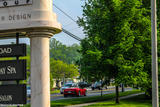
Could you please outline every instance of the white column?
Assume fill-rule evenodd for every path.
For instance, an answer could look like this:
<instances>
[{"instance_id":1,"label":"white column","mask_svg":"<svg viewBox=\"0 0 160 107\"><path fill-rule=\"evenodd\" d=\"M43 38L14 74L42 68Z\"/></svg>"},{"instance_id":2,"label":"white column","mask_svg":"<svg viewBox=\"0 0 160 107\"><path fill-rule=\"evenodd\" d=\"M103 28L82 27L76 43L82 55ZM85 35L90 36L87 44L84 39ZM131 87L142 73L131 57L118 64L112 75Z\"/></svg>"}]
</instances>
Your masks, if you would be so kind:
<instances>
[{"instance_id":1,"label":"white column","mask_svg":"<svg viewBox=\"0 0 160 107\"><path fill-rule=\"evenodd\" d=\"M29 36L30 36L31 54L31 107L50 107L50 70L49 53L49 39L53 34L54 33L50 33L41 31L36 32L34 31L32 32L30 32Z\"/></svg>"}]
</instances>

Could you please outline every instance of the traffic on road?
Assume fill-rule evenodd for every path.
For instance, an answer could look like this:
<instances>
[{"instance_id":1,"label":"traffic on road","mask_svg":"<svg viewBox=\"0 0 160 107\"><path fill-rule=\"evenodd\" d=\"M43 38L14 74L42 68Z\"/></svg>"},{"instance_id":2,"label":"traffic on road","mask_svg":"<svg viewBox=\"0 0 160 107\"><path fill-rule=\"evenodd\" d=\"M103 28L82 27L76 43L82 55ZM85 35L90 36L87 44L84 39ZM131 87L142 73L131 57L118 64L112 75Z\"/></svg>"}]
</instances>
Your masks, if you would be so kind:
<instances>
[{"instance_id":1,"label":"traffic on road","mask_svg":"<svg viewBox=\"0 0 160 107\"><path fill-rule=\"evenodd\" d=\"M67 92L68 90L67 95L66 97L66 94L62 93L64 94L59 93L51 94L51 101L59 100L64 99L69 99L80 98L78 97L82 98L94 96L100 96L101 94L101 90L103 95L106 94L115 93L115 87L114 86L110 86L106 89L107 88L102 88L102 90L96 89L94 90L93 91L91 87L87 88L85 88L83 89L87 92L84 94L85 93L81 94L77 93L79 94L73 94L74 93L70 94L71 92L69 92L70 90L71 91L72 88L65 89L64 92L66 90ZM133 89L131 88L127 87L129 88L125 88L125 91L129 91ZM120 90L118 91L121 91L121 87ZM74 87L73 89L75 89ZM74 92L76 93L76 91Z\"/></svg>"}]
</instances>

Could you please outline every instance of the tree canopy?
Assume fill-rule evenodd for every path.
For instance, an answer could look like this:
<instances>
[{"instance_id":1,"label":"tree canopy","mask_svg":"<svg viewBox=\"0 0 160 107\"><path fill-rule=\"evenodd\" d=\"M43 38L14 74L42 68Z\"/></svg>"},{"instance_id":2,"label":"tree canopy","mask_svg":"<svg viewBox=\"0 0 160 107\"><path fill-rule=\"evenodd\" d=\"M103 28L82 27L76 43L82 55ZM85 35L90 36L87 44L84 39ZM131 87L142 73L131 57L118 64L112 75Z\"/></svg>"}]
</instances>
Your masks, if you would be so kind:
<instances>
[{"instance_id":1,"label":"tree canopy","mask_svg":"<svg viewBox=\"0 0 160 107\"><path fill-rule=\"evenodd\" d=\"M64 63L64 62L59 60L55 60L52 58L51 57L50 64L51 78L51 80L54 79L58 81L62 80L64 78L76 78L79 74L78 70L78 66L74 65L75 64L70 64Z\"/></svg>"},{"instance_id":2,"label":"tree canopy","mask_svg":"<svg viewBox=\"0 0 160 107\"><path fill-rule=\"evenodd\" d=\"M76 78L79 74L79 70L77 64L76 66L76 61L80 59L80 53L78 53L78 51L80 48L80 46L76 44L74 44L71 46L67 46L56 40L57 39L52 38L50 41L50 62L51 78L51 83L53 78L54 79L57 81L63 80L65 78Z\"/></svg>"},{"instance_id":3,"label":"tree canopy","mask_svg":"<svg viewBox=\"0 0 160 107\"><path fill-rule=\"evenodd\" d=\"M75 64L77 60L81 59L80 58L80 55L77 50L81 49L80 48L80 46L76 44L74 44L71 46L67 46L58 41L54 38L53 37L50 41L50 54L51 58L54 58L56 60L60 60L66 63L71 64Z\"/></svg>"},{"instance_id":4,"label":"tree canopy","mask_svg":"<svg viewBox=\"0 0 160 107\"><path fill-rule=\"evenodd\" d=\"M106 78L114 78L117 85L123 83L127 85L136 84L140 86L145 89L150 88L151 78L151 31L150 10L146 7L149 5L145 3L147 2L142 2L142 0L86 0L85 4L83 7L83 17L79 19L78 23L83 28L86 35L86 39L81 42L82 47L81 52L82 53L81 64L83 74L85 75L89 73L92 74L90 78L95 78L96 76L105 75Z\"/></svg>"}]
</instances>

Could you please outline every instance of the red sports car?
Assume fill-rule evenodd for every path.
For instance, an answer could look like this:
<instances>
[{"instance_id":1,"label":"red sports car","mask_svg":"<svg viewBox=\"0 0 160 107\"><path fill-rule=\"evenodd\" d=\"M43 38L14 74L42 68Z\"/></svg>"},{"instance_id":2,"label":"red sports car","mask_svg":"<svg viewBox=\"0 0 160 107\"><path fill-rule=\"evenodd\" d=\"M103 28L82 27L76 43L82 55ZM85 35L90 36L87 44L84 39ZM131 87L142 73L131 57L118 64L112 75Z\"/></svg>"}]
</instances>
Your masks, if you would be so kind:
<instances>
[{"instance_id":1,"label":"red sports car","mask_svg":"<svg viewBox=\"0 0 160 107\"><path fill-rule=\"evenodd\" d=\"M82 95L86 96L87 94L87 90L86 89L82 89L77 87L73 88L68 88L64 90L64 97L66 97L70 95L71 95L74 96L72 95L77 96L82 96Z\"/></svg>"}]
</instances>

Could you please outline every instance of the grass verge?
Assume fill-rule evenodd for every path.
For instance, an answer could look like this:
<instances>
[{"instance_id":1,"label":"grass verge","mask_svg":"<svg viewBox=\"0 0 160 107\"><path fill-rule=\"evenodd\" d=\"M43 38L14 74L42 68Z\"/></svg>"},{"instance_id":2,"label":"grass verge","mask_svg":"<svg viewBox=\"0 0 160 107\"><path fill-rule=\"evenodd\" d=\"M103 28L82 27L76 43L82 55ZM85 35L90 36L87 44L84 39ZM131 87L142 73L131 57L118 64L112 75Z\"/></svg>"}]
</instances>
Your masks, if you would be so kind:
<instances>
[{"instance_id":1,"label":"grass verge","mask_svg":"<svg viewBox=\"0 0 160 107\"><path fill-rule=\"evenodd\" d=\"M115 98L115 93L111 94L103 95L102 97L100 96L88 97L82 98L68 99L53 101L51 103L51 107L62 107L70 105L80 104L93 102L104 101L105 101ZM139 90L132 90L134 91L129 91L121 93L120 92L120 96L125 96L133 94L143 92Z\"/></svg>"},{"instance_id":2,"label":"grass verge","mask_svg":"<svg viewBox=\"0 0 160 107\"><path fill-rule=\"evenodd\" d=\"M53 91L52 89L51 94L60 93L60 90L56 89L54 90Z\"/></svg>"},{"instance_id":3,"label":"grass verge","mask_svg":"<svg viewBox=\"0 0 160 107\"><path fill-rule=\"evenodd\" d=\"M94 102L105 101L115 98L115 93L111 94L108 94L104 95L101 97L102 96L87 97L71 99L66 99L54 101L51 102L51 107L62 107L70 105L73 105L87 103ZM120 92L120 96L125 96L138 93L139 93L143 92L139 90L131 90L133 91L128 91L121 93L123 92ZM29 103L28 105L22 106L25 107L30 107ZM127 106L125 107L129 107L131 106ZM111 104L114 103L113 101ZM117 107L119 107L118 105ZM136 105L135 107L137 107ZM148 107L147 105L146 107Z\"/></svg>"},{"instance_id":4,"label":"grass verge","mask_svg":"<svg viewBox=\"0 0 160 107\"><path fill-rule=\"evenodd\" d=\"M121 100L120 99L120 104L115 104L115 101L111 101L103 102L87 106L85 107L152 107L152 103L150 99L146 99L144 95L138 95L140 96L136 96L134 97Z\"/></svg>"}]
</instances>

